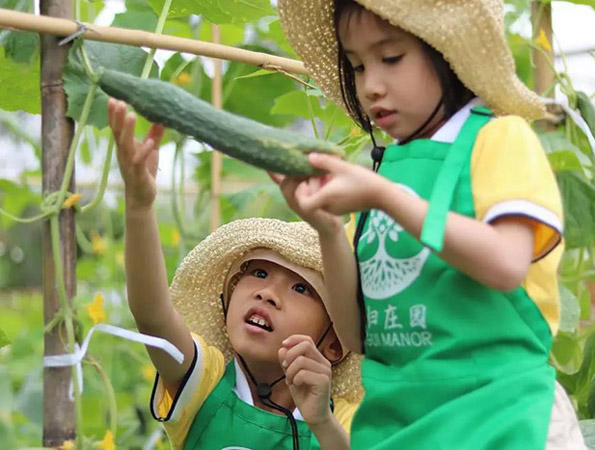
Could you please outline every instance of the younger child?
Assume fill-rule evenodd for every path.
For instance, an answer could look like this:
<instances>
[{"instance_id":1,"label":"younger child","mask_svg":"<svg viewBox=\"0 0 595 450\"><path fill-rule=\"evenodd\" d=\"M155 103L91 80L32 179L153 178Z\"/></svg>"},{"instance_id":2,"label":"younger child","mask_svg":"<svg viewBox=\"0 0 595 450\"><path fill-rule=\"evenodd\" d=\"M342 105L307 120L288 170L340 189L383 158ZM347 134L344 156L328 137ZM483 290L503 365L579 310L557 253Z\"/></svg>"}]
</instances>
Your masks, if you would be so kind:
<instances>
[{"instance_id":1,"label":"younger child","mask_svg":"<svg viewBox=\"0 0 595 450\"><path fill-rule=\"evenodd\" d=\"M155 214L152 209L156 193L155 177L158 164L158 146L164 129L154 124L144 142L134 139L135 115L126 113L126 104L109 100L109 120L118 148L118 158L125 185L126 207L126 270L129 304L140 332L165 338L180 349L185 357L182 365L175 364L163 351L147 348L158 373L151 403L153 416L164 423L174 449L222 449L226 448L267 449L348 449L350 422L362 393L359 381L359 362L355 356L347 354L334 332L324 304L327 295L322 275L322 263L316 232L305 223L287 223L271 219L252 219L237 221L221 227L197 246L183 261L169 291Z\"/></svg>"}]
</instances>

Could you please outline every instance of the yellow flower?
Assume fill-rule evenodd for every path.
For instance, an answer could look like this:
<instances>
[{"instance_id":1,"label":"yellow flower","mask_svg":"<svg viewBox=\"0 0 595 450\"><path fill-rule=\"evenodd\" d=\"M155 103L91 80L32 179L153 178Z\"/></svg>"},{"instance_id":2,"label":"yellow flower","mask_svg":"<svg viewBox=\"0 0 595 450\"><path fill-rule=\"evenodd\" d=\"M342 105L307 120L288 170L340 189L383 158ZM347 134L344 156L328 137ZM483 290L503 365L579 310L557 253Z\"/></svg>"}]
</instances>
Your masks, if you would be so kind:
<instances>
[{"instance_id":1,"label":"yellow flower","mask_svg":"<svg viewBox=\"0 0 595 450\"><path fill-rule=\"evenodd\" d=\"M106 314L103 306L104 302L103 296L99 292L95 297L91 304L87 305L86 308L87 311L94 324L97 324L102 321L106 321Z\"/></svg>"},{"instance_id":2,"label":"yellow flower","mask_svg":"<svg viewBox=\"0 0 595 450\"><path fill-rule=\"evenodd\" d=\"M144 379L151 383L154 381L155 377L155 370L153 366L149 364L147 364L143 367L142 372Z\"/></svg>"},{"instance_id":3,"label":"yellow flower","mask_svg":"<svg viewBox=\"0 0 595 450\"><path fill-rule=\"evenodd\" d=\"M125 260L124 254L122 251L118 251L117 253L116 251L115 258L116 262L121 266L124 266Z\"/></svg>"},{"instance_id":4,"label":"yellow flower","mask_svg":"<svg viewBox=\"0 0 595 450\"><path fill-rule=\"evenodd\" d=\"M178 245L180 241L180 236L181 238L179 231L176 229L175 228L172 232L172 237L171 235L173 245L177 246Z\"/></svg>"},{"instance_id":5,"label":"yellow flower","mask_svg":"<svg viewBox=\"0 0 595 450\"><path fill-rule=\"evenodd\" d=\"M354 138L359 136L363 133L362 132L361 128L357 127L353 127L350 132L349 136L350 138Z\"/></svg>"},{"instance_id":6,"label":"yellow flower","mask_svg":"<svg viewBox=\"0 0 595 450\"><path fill-rule=\"evenodd\" d=\"M96 231L92 232L91 240L93 252L98 255L104 255L107 251L107 245L106 240L99 235Z\"/></svg>"},{"instance_id":7,"label":"yellow flower","mask_svg":"<svg viewBox=\"0 0 595 450\"><path fill-rule=\"evenodd\" d=\"M98 445L99 449L102 450L115 450L115 446L113 434L111 430L107 430L107 431L103 439Z\"/></svg>"},{"instance_id":8,"label":"yellow flower","mask_svg":"<svg viewBox=\"0 0 595 450\"><path fill-rule=\"evenodd\" d=\"M64 202L62 206L62 209L66 209L70 208L79 202L79 201L82 197L82 195L78 193L69 196Z\"/></svg>"},{"instance_id":9,"label":"yellow flower","mask_svg":"<svg viewBox=\"0 0 595 450\"><path fill-rule=\"evenodd\" d=\"M75 442L72 440L67 440L69 441L65 441L59 448L59 450L75 450L76 448Z\"/></svg>"},{"instance_id":10,"label":"yellow flower","mask_svg":"<svg viewBox=\"0 0 595 450\"><path fill-rule=\"evenodd\" d=\"M546 35L545 31L541 28L539 32L538 38L536 40L536 44L540 46L544 49L549 52L552 52L552 47Z\"/></svg>"},{"instance_id":11,"label":"yellow flower","mask_svg":"<svg viewBox=\"0 0 595 450\"><path fill-rule=\"evenodd\" d=\"M175 78L174 84L179 85L185 85L189 84L192 80L191 76L187 73L183 72L181 72L176 79Z\"/></svg>"}]
</instances>

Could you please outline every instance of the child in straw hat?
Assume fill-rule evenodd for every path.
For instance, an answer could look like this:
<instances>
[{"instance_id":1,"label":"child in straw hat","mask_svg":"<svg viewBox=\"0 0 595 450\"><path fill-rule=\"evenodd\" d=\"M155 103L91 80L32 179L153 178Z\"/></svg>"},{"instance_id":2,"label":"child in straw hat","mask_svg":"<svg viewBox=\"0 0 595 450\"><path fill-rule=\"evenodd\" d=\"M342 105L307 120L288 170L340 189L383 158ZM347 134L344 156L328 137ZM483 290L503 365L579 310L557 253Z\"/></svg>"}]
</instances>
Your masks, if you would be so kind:
<instances>
[{"instance_id":1,"label":"child in straw hat","mask_svg":"<svg viewBox=\"0 0 595 450\"><path fill-rule=\"evenodd\" d=\"M316 232L306 223L287 223L271 219L250 219L233 222L218 229L188 254L177 271L169 291L156 220L152 207L156 192L155 178L158 161L158 146L164 128L154 124L144 142L134 140L135 115L126 115L126 104L109 100L109 119L118 147L118 159L125 184L126 206L126 270L129 304L140 331L167 339L181 350L186 358L180 366L162 352L148 347L150 357L158 372L151 402L152 415L163 424L175 449L349 449L348 429L362 392L359 380L359 361L355 355L347 355L337 337L325 308L326 292L322 276L322 261Z\"/></svg>"},{"instance_id":2,"label":"child in straw hat","mask_svg":"<svg viewBox=\"0 0 595 450\"><path fill-rule=\"evenodd\" d=\"M271 176L278 182L291 208L318 230L323 255L325 279L329 295L328 309L342 340L350 350L365 354L361 373L366 394L352 425L352 447L358 449L543 449L548 441L553 448L583 448L582 437L564 391L555 384L555 370L547 363L553 335L558 331L560 312L556 272L562 250L562 207L556 181L539 141L525 120L544 117L542 101L520 82L503 33L503 0L278 0L279 15L288 39L326 96L343 106L366 132L379 128L398 142L385 149L374 147L374 172L323 154L309 155L312 165L328 174L303 180ZM341 229L340 215L361 211L355 232L355 257Z\"/></svg>"}]
</instances>

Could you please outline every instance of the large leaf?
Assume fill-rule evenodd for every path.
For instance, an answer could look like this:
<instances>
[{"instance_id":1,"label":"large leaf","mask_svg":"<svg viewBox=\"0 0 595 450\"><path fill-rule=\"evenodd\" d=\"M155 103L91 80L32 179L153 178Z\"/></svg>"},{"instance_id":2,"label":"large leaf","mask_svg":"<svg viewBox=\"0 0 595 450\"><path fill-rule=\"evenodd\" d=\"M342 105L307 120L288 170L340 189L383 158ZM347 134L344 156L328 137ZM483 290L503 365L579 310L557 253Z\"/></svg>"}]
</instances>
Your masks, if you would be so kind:
<instances>
[{"instance_id":1,"label":"large leaf","mask_svg":"<svg viewBox=\"0 0 595 450\"><path fill-rule=\"evenodd\" d=\"M31 189L27 186L17 184L9 180L4 179L0 179L0 204L3 209L14 216L20 216L29 205L40 202L39 196L31 191ZM3 215L0 219L0 224L4 227L8 227L14 223L11 219Z\"/></svg>"},{"instance_id":2,"label":"large leaf","mask_svg":"<svg viewBox=\"0 0 595 450\"><path fill-rule=\"evenodd\" d=\"M116 27L134 29L138 29L153 32L157 26L158 17L148 3L126 0L126 11L122 13L116 14L111 26Z\"/></svg>"},{"instance_id":3,"label":"large leaf","mask_svg":"<svg viewBox=\"0 0 595 450\"><path fill-rule=\"evenodd\" d=\"M558 172L557 176L562 196L565 213L565 234L567 248L576 248L595 244L595 188L581 178L574 172Z\"/></svg>"},{"instance_id":4,"label":"large leaf","mask_svg":"<svg viewBox=\"0 0 595 450\"><path fill-rule=\"evenodd\" d=\"M5 47L0 47L0 81L0 108L9 111L16 111L21 110L33 114L39 114L41 110L40 101L39 76L39 63L38 59L29 64L24 64L18 63L5 55Z\"/></svg>"},{"instance_id":5,"label":"large leaf","mask_svg":"<svg viewBox=\"0 0 595 450\"><path fill-rule=\"evenodd\" d=\"M564 286L560 284L561 313L560 330L566 332L574 332L577 328L580 318L581 309L578 298L574 294L574 293Z\"/></svg>"},{"instance_id":6,"label":"large leaf","mask_svg":"<svg viewBox=\"0 0 595 450\"><path fill-rule=\"evenodd\" d=\"M129 46L99 42L85 41L84 48L95 71L100 67L116 70L139 76L142 72L148 54L139 48ZM74 45L70 52L68 63L63 72L64 87L68 97L68 108L67 115L75 120L79 119L86 96L90 86L89 80L82 67L76 47ZM87 124L102 128L107 126L107 104L108 96L98 88ZM150 77L156 77L158 73L158 66L154 62Z\"/></svg>"},{"instance_id":7,"label":"large leaf","mask_svg":"<svg viewBox=\"0 0 595 450\"><path fill-rule=\"evenodd\" d=\"M274 11L271 6L270 0L174 0L171 5L168 17L184 17L193 14L201 15L210 22L218 24L240 24L254 21L263 17L270 15L274 15ZM164 5L164 0L148 0L158 16L161 12Z\"/></svg>"}]
</instances>

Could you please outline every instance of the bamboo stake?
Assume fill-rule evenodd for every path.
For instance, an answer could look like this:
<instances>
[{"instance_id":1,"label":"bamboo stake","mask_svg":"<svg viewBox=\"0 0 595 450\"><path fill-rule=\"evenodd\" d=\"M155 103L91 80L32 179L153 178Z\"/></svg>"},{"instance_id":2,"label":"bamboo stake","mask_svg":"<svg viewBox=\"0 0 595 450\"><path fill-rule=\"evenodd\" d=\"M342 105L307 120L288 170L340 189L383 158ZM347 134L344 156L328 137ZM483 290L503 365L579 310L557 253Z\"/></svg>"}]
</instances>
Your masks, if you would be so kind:
<instances>
[{"instance_id":1,"label":"bamboo stake","mask_svg":"<svg viewBox=\"0 0 595 450\"><path fill-rule=\"evenodd\" d=\"M45 34L41 39L41 90L42 112L42 180L44 194L59 191L62 182L74 128L72 120L66 118L67 103L61 80L62 69L67 59L68 46L58 46L58 38ZM63 264L61 271L54 264L52 248L52 240L49 221L45 221L43 228L42 257L43 273L44 312L44 324L49 324L62 307L57 288L57 274L63 273L67 296L70 300L75 295L76 287L75 271L76 257L75 222L73 208L61 212L59 217L60 241L60 248ZM75 405L69 398L69 387L72 376L72 369L68 367L62 368L45 368L43 380L43 447L60 447L64 442L75 438ZM44 334L44 356L69 353L65 340L64 326L58 326ZM40 0L40 9L42 14L64 17L71 17L72 0ZM74 175L69 190L74 193Z\"/></svg>"},{"instance_id":2,"label":"bamboo stake","mask_svg":"<svg viewBox=\"0 0 595 450\"><path fill-rule=\"evenodd\" d=\"M219 226L220 220L220 206L221 184L222 160L222 154L214 150L211 154L211 203L210 228L211 233ZM222 75L222 61L219 59L214 59L214 75L212 85L212 103L217 109L222 109L222 92L223 88ZM216 25L212 25L212 43L219 44L221 40L221 29Z\"/></svg>"},{"instance_id":3,"label":"bamboo stake","mask_svg":"<svg viewBox=\"0 0 595 450\"><path fill-rule=\"evenodd\" d=\"M537 38L542 30L552 48L548 49L542 47L540 51L533 49L532 54L534 69L535 85L533 90L540 95L544 95L546 92L549 97L554 97L554 92L551 88L555 81L555 76L550 63L554 61L553 44L552 10L551 4L535 1L531 1L531 18L534 38ZM550 131L556 127L547 121L542 121L541 126Z\"/></svg>"},{"instance_id":4,"label":"bamboo stake","mask_svg":"<svg viewBox=\"0 0 595 450\"><path fill-rule=\"evenodd\" d=\"M301 61L281 57L228 46L217 43L212 43L191 39L159 34L138 30L133 30L114 27L106 27L82 24L88 29L82 35L85 39L129 45L133 46L176 51L219 59L239 62L249 64L270 70L279 70L302 75L307 75L307 71ZM0 8L0 28L6 28L14 30L28 31L59 36L68 36L79 30L79 25L71 20L41 16Z\"/></svg>"}]
</instances>

